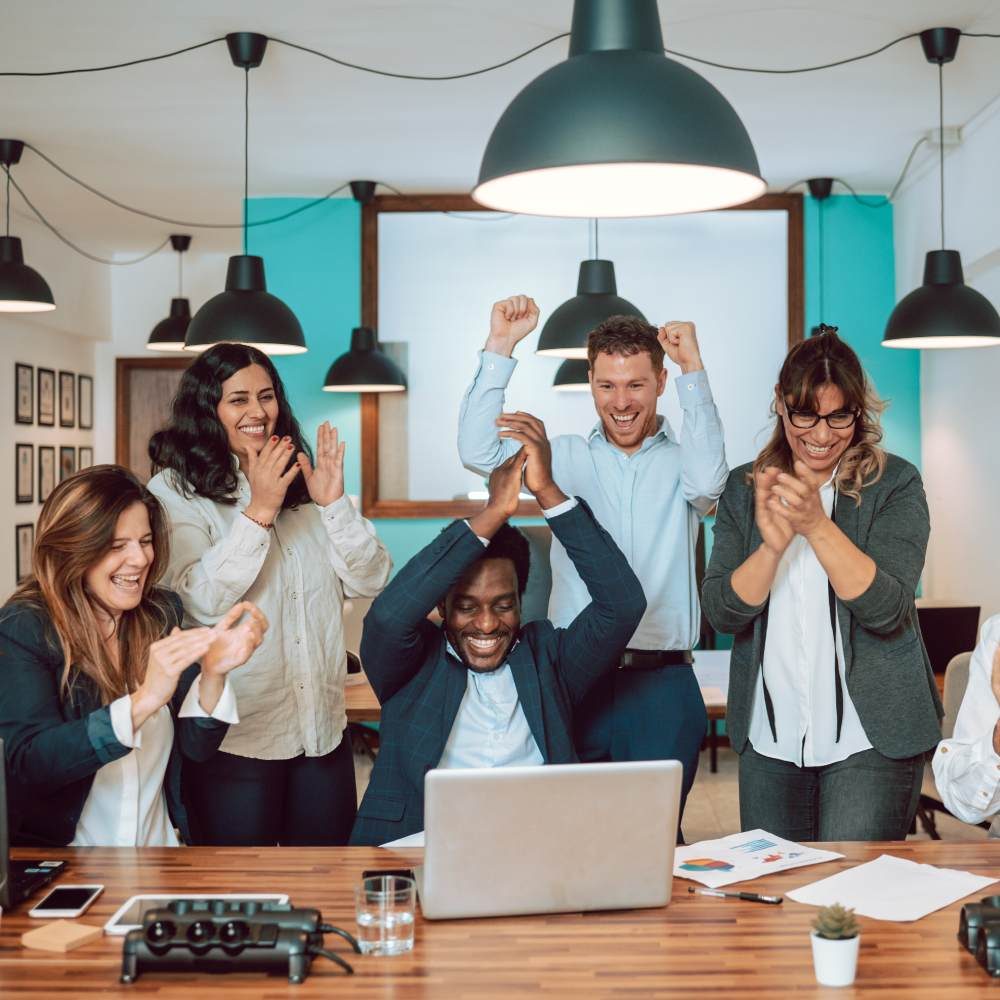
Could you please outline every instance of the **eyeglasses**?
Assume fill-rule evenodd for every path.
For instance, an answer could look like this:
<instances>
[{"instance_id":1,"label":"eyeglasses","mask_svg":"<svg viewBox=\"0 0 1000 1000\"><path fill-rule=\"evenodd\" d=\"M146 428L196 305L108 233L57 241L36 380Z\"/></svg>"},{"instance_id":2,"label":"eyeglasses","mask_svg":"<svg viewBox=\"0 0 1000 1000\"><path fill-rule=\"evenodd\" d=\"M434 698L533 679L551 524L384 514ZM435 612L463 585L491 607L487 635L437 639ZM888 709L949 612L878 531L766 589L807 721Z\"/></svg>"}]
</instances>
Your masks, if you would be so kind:
<instances>
[{"instance_id":1,"label":"eyeglasses","mask_svg":"<svg viewBox=\"0 0 1000 1000\"><path fill-rule=\"evenodd\" d=\"M814 412L801 410L795 410L786 406L786 411L792 425L801 429L811 428L817 425L820 420L825 420L829 428L837 430L850 428L854 425L859 415L856 410L841 410L824 415L820 415Z\"/></svg>"}]
</instances>

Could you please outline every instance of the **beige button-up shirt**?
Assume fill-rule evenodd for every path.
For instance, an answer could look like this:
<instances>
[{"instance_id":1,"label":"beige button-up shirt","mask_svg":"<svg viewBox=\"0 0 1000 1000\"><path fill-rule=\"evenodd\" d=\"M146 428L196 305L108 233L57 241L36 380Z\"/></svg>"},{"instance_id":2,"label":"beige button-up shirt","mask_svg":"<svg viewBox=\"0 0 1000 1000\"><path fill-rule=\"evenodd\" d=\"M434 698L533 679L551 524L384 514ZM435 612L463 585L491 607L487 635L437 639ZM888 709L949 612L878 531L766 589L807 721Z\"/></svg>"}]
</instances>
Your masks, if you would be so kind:
<instances>
[{"instance_id":1,"label":"beige button-up shirt","mask_svg":"<svg viewBox=\"0 0 1000 1000\"><path fill-rule=\"evenodd\" d=\"M170 530L170 562L163 582L183 601L186 624L215 624L238 600L252 600L271 623L261 645L246 664L229 674L239 707L240 725L229 730L220 748L225 752L260 759L288 759L303 753L317 757L337 748L347 723L344 696L346 658L342 622L344 596L375 597L385 585L391 570L391 560L370 522L360 515L346 496L323 508L310 503L280 512L271 530L262 528L241 514L250 501L249 483L240 471L235 505L220 504L199 496L188 498L176 487L173 472L164 470L149 481L149 489L166 508Z\"/></svg>"}]
</instances>

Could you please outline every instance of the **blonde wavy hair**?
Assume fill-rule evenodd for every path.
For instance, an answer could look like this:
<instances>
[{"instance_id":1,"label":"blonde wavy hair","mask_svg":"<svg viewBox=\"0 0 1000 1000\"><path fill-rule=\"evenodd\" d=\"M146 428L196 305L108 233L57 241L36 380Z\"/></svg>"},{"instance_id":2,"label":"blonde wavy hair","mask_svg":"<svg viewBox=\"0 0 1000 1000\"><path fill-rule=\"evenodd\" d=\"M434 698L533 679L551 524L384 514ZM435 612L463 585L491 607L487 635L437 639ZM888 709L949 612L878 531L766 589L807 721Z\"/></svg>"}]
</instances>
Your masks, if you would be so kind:
<instances>
[{"instance_id":1,"label":"blonde wavy hair","mask_svg":"<svg viewBox=\"0 0 1000 1000\"><path fill-rule=\"evenodd\" d=\"M768 467L777 467L786 472L793 472L793 457L776 404L778 393L790 408L818 412L817 392L822 386L831 385L840 389L844 398L844 407L857 413L852 441L840 460L835 483L839 492L854 499L860 506L862 490L878 481L884 473L887 453L879 446L883 436L879 418L886 405L876 394L855 352L837 334L837 327L822 326L820 333L792 347L782 366L770 411L775 417L775 425L770 439L753 463L752 478Z\"/></svg>"},{"instance_id":2,"label":"blonde wavy hair","mask_svg":"<svg viewBox=\"0 0 1000 1000\"><path fill-rule=\"evenodd\" d=\"M162 637L172 616L166 594L155 587L168 562L168 542L163 513L158 500L126 469L112 465L98 465L67 478L56 487L45 502L39 518L33 553L33 572L10 597L9 602L26 604L47 613L52 622L64 661L59 694L67 700L80 673L94 681L104 705L135 690L143 679L150 645ZM139 606L121 614L117 625L118 663L109 653L103 637L107 630L106 617L110 613L85 586L85 574L111 550L119 516L136 502L143 505L148 512L153 541L153 561L146 578Z\"/></svg>"}]
</instances>

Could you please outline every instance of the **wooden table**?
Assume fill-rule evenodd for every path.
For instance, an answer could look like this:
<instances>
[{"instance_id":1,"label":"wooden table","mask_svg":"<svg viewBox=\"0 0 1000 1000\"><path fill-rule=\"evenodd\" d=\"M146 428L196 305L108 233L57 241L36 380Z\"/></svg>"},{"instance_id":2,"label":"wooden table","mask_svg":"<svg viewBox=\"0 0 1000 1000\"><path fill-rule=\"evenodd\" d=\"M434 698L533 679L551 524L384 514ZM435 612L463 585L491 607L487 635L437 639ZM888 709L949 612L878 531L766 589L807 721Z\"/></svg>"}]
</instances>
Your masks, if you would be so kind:
<instances>
[{"instance_id":1,"label":"wooden table","mask_svg":"<svg viewBox=\"0 0 1000 1000\"><path fill-rule=\"evenodd\" d=\"M298 987L257 973L211 976L149 973L130 986L119 986L121 939L104 937L66 956L22 949L20 933L38 923L25 916L26 906L4 916L0 928L0 995L6 998L65 998L114 994L190 1000L275 997L416 998L586 997L765 998L789 994L808 997L905 997L909 1000L997 996L997 988L955 939L960 903L908 925L864 919L856 987L831 992L815 986L808 933L816 909L786 900L780 907L688 895L688 882L677 879L671 905L660 909L445 922L417 921L415 950L408 955L386 958L351 955L357 974L348 978L318 958L306 983ZM365 848L195 848L134 850L101 848L52 850L48 855L70 859L63 882L105 882L107 889L82 920L101 925L127 896L139 891L286 891L297 904L320 907L326 920L353 929L353 888L364 868L419 863L421 851L394 852ZM887 852L921 862L1000 876L1000 843L908 842L904 843L823 845L843 852L846 859L776 875L740 886L781 893ZM43 853L19 849L14 856L37 857Z\"/></svg>"},{"instance_id":2,"label":"wooden table","mask_svg":"<svg viewBox=\"0 0 1000 1000\"><path fill-rule=\"evenodd\" d=\"M380 722L381 706L366 676L362 673L348 675L349 679L345 691L346 711L348 722Z\"/></svg>"}]
</instances>

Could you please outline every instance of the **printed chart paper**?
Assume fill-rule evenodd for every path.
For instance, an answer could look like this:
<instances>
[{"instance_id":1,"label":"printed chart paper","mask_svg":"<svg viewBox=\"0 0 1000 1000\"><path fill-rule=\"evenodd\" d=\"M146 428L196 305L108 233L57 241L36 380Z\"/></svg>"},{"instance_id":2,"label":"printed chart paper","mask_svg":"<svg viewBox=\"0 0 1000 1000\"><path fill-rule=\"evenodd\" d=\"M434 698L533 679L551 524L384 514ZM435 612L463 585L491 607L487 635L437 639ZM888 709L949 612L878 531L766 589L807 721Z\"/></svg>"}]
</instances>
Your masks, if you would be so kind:
<instances>
[{"instance_id":1,"label":"printed chart paper","mask_svg":"<svg viewBox=\"0 0 1000 1000\"><path fill-rule=\"evenodd\" d=\"M772 835L763 830L758 829L711 841L705 841L677 848L675 855L674 876L695 881L710 888L716 888L761 877L776 872L798 867L817 864L844 856L834 852L807 847Z\"/></svg>"},{"instance_id":2,"label":"printed chart paper","mask_svg":"<svg viewBox=\"0 0 1000 1000\"><path fill-rule=\"evenodd\" d=\"M810 905L823 906L837 902L861 915L881 920L905 922L916 920L974 893L980 893L996 879L957 870L939 868L888 855L882 855L876 859L787 893L788 898Z\"/></svg>"}]
</instances>

